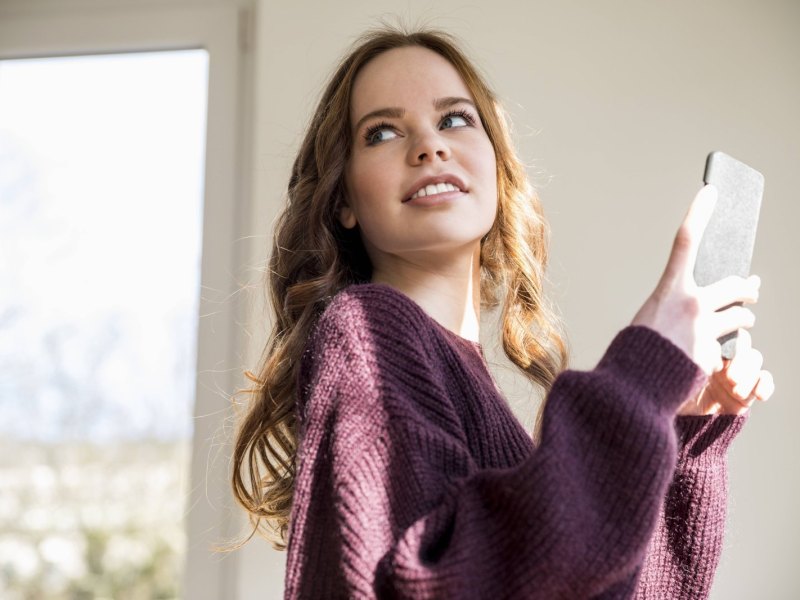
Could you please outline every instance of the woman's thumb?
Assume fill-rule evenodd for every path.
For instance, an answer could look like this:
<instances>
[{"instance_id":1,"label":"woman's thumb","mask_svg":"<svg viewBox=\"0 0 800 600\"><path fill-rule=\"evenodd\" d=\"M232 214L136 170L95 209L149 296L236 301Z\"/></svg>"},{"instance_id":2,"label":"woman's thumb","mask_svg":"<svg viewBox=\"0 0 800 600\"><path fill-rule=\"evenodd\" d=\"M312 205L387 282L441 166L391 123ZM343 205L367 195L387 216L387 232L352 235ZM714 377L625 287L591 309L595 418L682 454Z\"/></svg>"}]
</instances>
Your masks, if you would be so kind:
<instances>
[{"instance_id":1,"label":"woman's thumb","mask_svg":"<svg viewBox=\"0 0 800 600\"><path fill-rule=\"evenodd\" d=\"M693 276L694 268L701 240L715 208L718 195L716 186L706 184L696 195L677 233L666 272L673 276L685 277L694 282Z\"/></svg>"}]
</instances>

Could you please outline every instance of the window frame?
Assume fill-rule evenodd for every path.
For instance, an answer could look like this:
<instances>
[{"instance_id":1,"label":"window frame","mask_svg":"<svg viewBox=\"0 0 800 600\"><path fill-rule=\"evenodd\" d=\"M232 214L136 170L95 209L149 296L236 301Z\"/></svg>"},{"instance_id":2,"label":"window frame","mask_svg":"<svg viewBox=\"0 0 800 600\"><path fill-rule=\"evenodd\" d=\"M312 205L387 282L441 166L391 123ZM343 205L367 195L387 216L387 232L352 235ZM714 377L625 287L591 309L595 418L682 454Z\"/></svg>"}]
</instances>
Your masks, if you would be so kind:
<instances>
[{"instance_id":1,"label":"window frame","mask_svg":"<svg viewBox=\"0 0 800 600\"><path fill-rule=\"evenodd\" d=\"M9 0L0 7L0 59L9 59L194 49L204 48L209 54L200 295L197 338L196 384L189 493L186 504L187 547L181 593L188 598L236 597L236 555L221 555L213 551L236 536L240 522L229 486L231 434L229 424L232 414L229 396L241 379L237 349L243 346L236 325L243 311L237 279L244 263L242 241L249 189L246 176L249 159L247 132L252 121L248 91L251 87L252 61L247 52L249 27L253 13L251 3L244 0L221 0L203 3L192 0L139 4L126 0L59 0Z\"/></svg>"}]
</instances>

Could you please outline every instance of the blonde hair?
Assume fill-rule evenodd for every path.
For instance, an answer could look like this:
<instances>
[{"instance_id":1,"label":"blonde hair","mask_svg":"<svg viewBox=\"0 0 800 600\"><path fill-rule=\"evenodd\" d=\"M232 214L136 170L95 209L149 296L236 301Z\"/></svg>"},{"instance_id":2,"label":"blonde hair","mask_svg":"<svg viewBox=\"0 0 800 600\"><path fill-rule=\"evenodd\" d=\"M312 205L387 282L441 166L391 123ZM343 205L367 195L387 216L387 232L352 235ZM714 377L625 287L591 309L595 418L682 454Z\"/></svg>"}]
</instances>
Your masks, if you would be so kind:
<instances>
[{"instance_id":1,"label":"blonde hair","mask_svg":"<svg viewBox=\"0 0 800 600\"><path fill-rule=\"evenodd\" d=\"M492 91L449 34L433 30L408 31L386 27L365 33L340 63L326 86L295 161L289 182L287 203L276 223L267 284L275 317L273 329L262 359L258 376L246 373L255 386L245 391L252 398L237 431L234 449L233 491L237 500L248 512L255 531L261 531L277 549L285 549L294 488L297 442L295 411L297 369L308 337L326 303L340 290L350 284L370 281L372 268L357 229L347 230L336 219L344 198L344 171L352 143L349 114L352 84L360 69L373 58L391 49L418 45L440 54L456 68L474 98L477 111L496 154L498 209L494 225L481 242L481 306L489 310L502 304L502 345L507 356L530 380L546 392L566 364L567 352L559 321L543 295L549 233L539 201L514 150L505 114Z\"/></svg>"}]
</instances>

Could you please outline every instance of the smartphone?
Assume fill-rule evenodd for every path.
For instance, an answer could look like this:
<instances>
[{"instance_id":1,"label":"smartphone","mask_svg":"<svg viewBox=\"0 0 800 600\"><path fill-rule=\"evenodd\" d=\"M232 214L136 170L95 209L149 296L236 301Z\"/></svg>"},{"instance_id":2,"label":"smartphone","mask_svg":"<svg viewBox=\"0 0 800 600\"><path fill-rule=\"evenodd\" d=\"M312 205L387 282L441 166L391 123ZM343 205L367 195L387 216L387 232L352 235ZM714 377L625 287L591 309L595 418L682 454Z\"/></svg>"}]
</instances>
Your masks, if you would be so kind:
<instances>
[{"instance_id":1,"label":"smartphone","mask_svg":"<svg viewBox=\"0 0 800 600\"><path fill-rule=\"evenodd\" d=\"M698 286L706 286L731 275L737 275L745 278L749 276L758 220L764 189L764 177L760 172L722 152L716 151L708 155L703 179L706 184L712 184L718 189L718 200L700 244L693 276ZM722 349L722 356L729 359L734 356L737 332L733 332L719 339Z\"/></svg>"}]
</instances>

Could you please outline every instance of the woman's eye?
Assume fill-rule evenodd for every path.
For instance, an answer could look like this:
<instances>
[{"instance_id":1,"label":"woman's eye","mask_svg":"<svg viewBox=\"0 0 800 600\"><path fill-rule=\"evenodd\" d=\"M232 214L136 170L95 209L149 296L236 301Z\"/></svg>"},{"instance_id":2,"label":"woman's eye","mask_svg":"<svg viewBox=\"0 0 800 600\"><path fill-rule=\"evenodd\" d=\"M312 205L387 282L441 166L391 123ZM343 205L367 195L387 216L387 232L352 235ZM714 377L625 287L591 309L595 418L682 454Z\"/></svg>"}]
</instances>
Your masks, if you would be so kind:
<instances>
[{"instance_id":1,"label":"woman's eye","mask_svg":"<svg viewBox=\"0 0 800 600\"><path fill-rule=\"evenodd\" d=\"M365 135L368 145L374 145L396 137L396 133L389 128L385 127L377 127L379 128L370 129Z\"/></svg>"},{"instance_id":2,"label":"woman's eye","mask_svg":"<svg viewBox=\"0 0 800 600\"><path fill-rule=\"evenodd\" d=\"M467 118L461 115L449 115L442 120L442 128L451 128L464 127L469 125Z\"/></svg>"}]
</instances>

